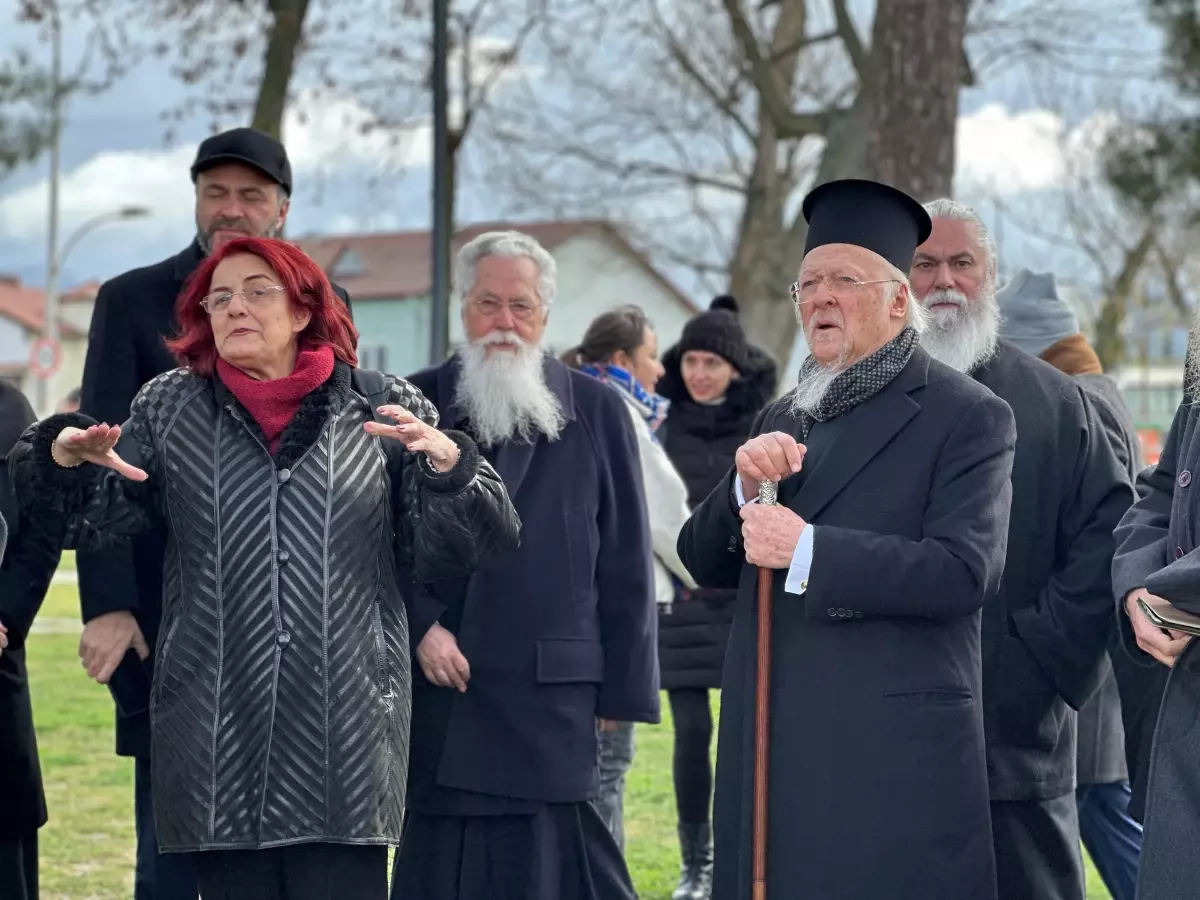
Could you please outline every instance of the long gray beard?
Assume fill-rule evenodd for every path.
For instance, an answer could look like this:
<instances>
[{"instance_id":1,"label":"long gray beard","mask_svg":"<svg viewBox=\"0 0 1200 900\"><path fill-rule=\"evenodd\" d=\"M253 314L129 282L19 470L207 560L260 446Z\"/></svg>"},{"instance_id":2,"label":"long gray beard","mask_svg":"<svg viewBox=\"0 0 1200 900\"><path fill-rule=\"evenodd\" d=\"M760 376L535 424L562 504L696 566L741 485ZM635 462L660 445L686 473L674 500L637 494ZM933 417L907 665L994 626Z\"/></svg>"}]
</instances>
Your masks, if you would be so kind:
<instances>
[{"instance_id":1,"label":"long gray beard","mask_svg":"<svg viewBox=\"0 0 1200 900\"><path fill-rule=\"evenodd\" d=\"M819 366L806 376L792 391L789 402L789 411L792 416L798 418L801 413L812 415L818 408L837 376L845 370L845 366L834 363L828 366Z\"/></svg>"},{"instance_id":2,"label":"long gray beard","mask_svg":"<svg viewBox=\"0 0 1200 900\"><path fill-rule=\"evenodd\" d=\"M940 291L932 293L923 299L922 303L930 313L930 322L920 338L921 344L932 357L960 372L969 374L992 358L998 346L1000 323L1000 312L991 288L985 287L976 303L970 303L963 294L953 291ZM958 308L932 310L931 305L942 302L958 303Z\"/></svg>"},{"instance_id":3,"label":"long gray beard","mask_svg":"<svg viewBox=\"0 0 1200 900\"><path fill-rule=\"evenodd\" d=\"M513 334L492 333L482 341L463 345L458 351L461 367L455 402L468 416L476 438L484 445L495 445L515 439L532 444L540 434L554 441L561 433L565 420L560 404L545 382L542 353L538 347L526 344ZM488 343L510 342L519 346L517 352L499 351L488 355L486 350Z\"/></svg>"}]
</instances>

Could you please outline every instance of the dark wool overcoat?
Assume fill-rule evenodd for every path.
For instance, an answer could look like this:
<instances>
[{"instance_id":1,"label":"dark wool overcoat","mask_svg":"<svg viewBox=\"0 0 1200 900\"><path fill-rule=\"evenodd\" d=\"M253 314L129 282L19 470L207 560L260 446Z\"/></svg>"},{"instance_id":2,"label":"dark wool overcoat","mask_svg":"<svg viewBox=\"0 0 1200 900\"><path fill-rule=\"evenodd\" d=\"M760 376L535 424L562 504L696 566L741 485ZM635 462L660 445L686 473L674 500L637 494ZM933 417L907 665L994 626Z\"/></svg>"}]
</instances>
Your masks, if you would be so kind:
<instances>
[{"instance_id":1,"label":"dark wool overcoat","mask_svg":"<svg viewBox=\"0 0 1200 900\"><path fill-rule=\"evenodd\" d=\"M981 686L980 611L998 592L1007 540L1015 430L1009 406L973 380L931 359L919 346L907 366L880 392L840 417L812 427L803 472L780 483L779 501L815 526L811 571L800 595L785 591L786 571L774 572L771 703L768 899L988 900L997 896L984 750ZM756 568L745 561L732 474L695 512L678 539L683 562L701 584L739 590L723 685L716 786L714 898L747 900L751 897L756 645ZM784 399L768 407L753 431L800 433Z\"/></svg>"},{"instance_id":2,"label":"dark wool overcoat","mask_svg":"<svg viewBox=\"0 0 1200 900\"><path fill-rule=\"evenodd\" d=\"M1115 544L1111 534L1134 498L1129 473L1114 450L1096 408L1077 380L1002 340L995 355L973 377L1011 405L1018 433L1013 472L1013 497L1000 602L986 607L983 616L984 705L991 798L996 801L1050 800L1076 790L1076 711L1101 687L1106 647L1113 632L1110 567Z\"/></svg>"},{"instance_id":3,"label":"dark wool overcoat","mask_svg":"<svg viewBox=\"0 0 1200 900\"><path fill-rule=\"evenodd\" d=\"M1128 592L1142 587L1187 612L1200 615L1200 410L1196 405L1196 385L1188 385L1157 464L1143 471L1137 481L1138 499L1116 530L1117 549L1112 566L1114 592L1125 652L1144 666L1159 665L1136 645L1123 602ZM1144 836L1139 867L1138 900L1194 900L1200 880L1200 856L1194 851L1200 841L1200 649L1200 642L1194 638L1169 672L1154 733L1147 788Z\"/></svg>"}]
</instances>

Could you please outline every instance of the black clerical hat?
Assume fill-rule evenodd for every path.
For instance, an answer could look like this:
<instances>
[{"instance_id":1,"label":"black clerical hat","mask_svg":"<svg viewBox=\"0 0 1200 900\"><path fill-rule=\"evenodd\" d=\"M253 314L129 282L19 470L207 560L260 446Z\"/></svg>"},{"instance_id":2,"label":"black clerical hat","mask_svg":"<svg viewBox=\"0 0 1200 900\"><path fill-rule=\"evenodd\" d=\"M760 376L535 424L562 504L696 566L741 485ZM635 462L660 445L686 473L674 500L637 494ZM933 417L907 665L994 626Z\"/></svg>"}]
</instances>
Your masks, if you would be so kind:
<instances>
[{"instance_id":1,"label":"black clerical hat","mask_svg":"<svg viewBox=\"0 0 1200 900\"><path fill-rule=\"evenodd\" d=\"M811 191L803 201L802 212L809 225L804 254L817 247L830 244L848 244L863 247L882 257L905 273L910 269L916 248L928 238L932 229L931 218L920 203L900 190L878 182L856 179L847 179L824 183Z\"/></svg>"}]
</instances>

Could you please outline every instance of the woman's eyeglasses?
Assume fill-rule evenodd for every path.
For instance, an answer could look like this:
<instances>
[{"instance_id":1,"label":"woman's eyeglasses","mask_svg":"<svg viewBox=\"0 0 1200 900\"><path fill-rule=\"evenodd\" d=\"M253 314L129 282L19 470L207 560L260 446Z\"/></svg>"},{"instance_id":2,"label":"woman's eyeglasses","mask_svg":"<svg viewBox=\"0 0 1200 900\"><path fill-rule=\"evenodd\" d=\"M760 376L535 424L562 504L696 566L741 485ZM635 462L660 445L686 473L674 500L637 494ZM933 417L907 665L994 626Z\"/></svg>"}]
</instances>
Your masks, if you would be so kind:
<instances>
[{"instance_id":1,"label":"woman's eyeglasses","mask_svg":"<svg viewBox=\"0 0 1200 900\"><path fill-rule=\"evenodd\" d=\"M281 285L252 288L236 292L220 291L208 295L201 300L200 304L206 311L211 316L217 312L227 310L234 298L240 296L251 308L260 306L270 297L273 292L285 290Z\"/></svg>"}]
</instances>

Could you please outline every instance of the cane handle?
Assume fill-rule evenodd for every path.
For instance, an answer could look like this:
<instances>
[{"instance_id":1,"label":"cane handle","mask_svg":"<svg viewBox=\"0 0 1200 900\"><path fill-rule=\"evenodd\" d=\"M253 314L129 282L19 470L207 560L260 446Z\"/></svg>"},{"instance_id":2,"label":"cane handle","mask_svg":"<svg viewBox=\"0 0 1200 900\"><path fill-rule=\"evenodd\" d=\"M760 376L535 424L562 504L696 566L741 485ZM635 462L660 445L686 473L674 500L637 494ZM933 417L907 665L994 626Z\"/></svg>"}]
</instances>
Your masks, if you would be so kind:
<instances>
[{"instance_id":1,"label":"cane handle","mask_svg":"<svg viewBox=\"0 0 1200 900\"><path fill-rule=\"evenodd\" d=\"M759 487L759 505L777 505L778 483L773 481L761 481Z\"/></svg>"}]
</instances>

